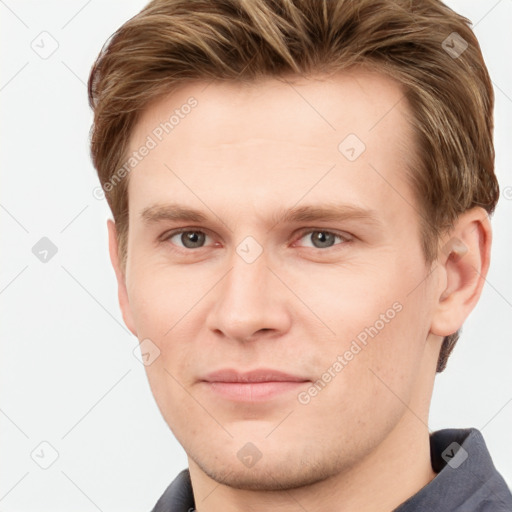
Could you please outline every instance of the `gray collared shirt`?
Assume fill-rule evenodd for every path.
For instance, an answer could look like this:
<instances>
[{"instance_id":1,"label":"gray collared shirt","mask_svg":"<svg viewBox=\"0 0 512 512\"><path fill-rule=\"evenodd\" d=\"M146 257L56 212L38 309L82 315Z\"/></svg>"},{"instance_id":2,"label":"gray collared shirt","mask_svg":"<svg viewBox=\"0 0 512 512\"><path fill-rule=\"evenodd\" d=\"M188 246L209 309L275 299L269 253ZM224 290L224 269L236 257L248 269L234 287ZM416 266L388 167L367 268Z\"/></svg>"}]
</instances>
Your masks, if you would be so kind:
<instances>
[{"instance_id":1,"label":"gray collared shirt","mask_svg":"<svg viewBox=\"0 0 512 512\"><path fill-rule=\"evenodd\" d=\"M437 474L434 479L394 510L394 512L512 512L512 495L503 478L495 468L481 433L476 429L444 429L430 434L431 461L432 467ZM179 473L158 501L151 512L191 512L196 510L188 468Z\"/></svg>"}]
</instances>

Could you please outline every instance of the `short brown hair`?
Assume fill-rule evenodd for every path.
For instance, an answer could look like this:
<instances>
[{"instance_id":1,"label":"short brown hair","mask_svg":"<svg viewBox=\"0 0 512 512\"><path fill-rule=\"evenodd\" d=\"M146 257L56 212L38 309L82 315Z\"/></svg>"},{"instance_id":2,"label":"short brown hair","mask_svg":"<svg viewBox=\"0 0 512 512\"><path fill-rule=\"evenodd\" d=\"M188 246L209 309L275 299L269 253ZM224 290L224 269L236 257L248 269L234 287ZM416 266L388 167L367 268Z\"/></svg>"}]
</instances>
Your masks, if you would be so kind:
<instances>
[{"instance_id":1,"label":"short brown hair","mask_svg":"<svg viewBox=\"0 0 512 512\"><path fill-rule=\"evenodd\" d=\"M306 76L319 72L334 72L358 65L386 74L400 83L412 113L416 143L413 151L417 165L409 174L419 204L425 259L429 264L437 259L439 235L449 228L460 214L477 205L492 214L500 193L494 170L493 125L493 90L477 39L470 28L470 22L436 0L155 0L125 24L107 41L95 63L89 79L89 102L94 111L94 122L91 132L91 155L116 223L122 268L126 263L128 220L127 178L114 187L106 185L125 160L129 138L142 111L153 101L168 94L184 83L201 80L224 80L250 83L262 77ZM436 371L442 372L459 335L457 331L443 340Z\"/></svg>"}]
</instances>

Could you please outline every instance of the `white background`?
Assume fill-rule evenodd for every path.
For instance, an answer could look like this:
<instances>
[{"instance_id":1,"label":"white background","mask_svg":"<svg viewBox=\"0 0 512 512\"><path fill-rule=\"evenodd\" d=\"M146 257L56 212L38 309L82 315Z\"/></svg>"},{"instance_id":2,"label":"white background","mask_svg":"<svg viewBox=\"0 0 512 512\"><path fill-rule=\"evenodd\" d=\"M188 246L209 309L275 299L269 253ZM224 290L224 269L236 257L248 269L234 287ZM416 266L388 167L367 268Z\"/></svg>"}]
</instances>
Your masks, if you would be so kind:
<instances>
[{"instance_id":1,"label":"white background","mask_svg":"<svg viewBox=\"0 0 512 512\"><path fill-rule=\"evenodd\" d=\"M0 218L3 246L0 268L1 348L0 426L1 430L0 511L113 511L150 510L167 485L187 464L185 454L163 421L151 395L144 369L132 353L138 342L124 327L117 302L115 279L108 259L106 221L110 214L105 201L94 199L93 189L99 185L88 154L88 132L93 118L87 104L86 83L89 70L105 39L146 3L142 0L0 1L0 43L2 62L0 79L1 123L1 163ZM510 487L512 483L512 346L511 341L512 295L511 244L512 192L512 128L512 0L475 1L459 0L447 3L473 21L495 86L497 172L503 192L493 222L495 233L492 267L480 302L467 323L445 373L438 376L431 409L430 429L472 427L481 428L495 463ZM60 457L46 470L40 468L29 455L44 440L56 449ZM45 235L59 248L57 253L47 264L38 261L31 249ZM58 43L57 51L43 60L30 46L43 30L48 32L56 43L46 37L46 49ZM52 452L43 447L42 463Z\"/></svg>"}]
</instances>

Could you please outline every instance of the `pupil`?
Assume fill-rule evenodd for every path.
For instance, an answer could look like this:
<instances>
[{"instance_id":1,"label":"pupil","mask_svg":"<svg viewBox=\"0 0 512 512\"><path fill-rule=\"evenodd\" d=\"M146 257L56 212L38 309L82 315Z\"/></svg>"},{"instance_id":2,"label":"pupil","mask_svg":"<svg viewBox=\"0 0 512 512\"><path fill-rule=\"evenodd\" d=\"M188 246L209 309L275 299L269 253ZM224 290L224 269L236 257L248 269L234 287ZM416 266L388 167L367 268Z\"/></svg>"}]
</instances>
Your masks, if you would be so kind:
<instances>
[{"instance_id":1,"label":"pupil","mask_svg":"<svg viewBox=\"0 0 512 512\"><path fill-rule=\"evenodd\" d=\"M200 246L204 241L204 234L197 232L186 232L182 234L182 242L185 247L190 248L196 248Z\"/></svg>"},{"instance_id":2,"label":"pupil","mask_svg":"<svg viewBox=\"0 0 512 512\"><path fill-rule=\"evenodd\" d=\"M330 247L334 241L334 236L332 233L320 232L318 231L313 233L314 237L314 245L318 247Z\"/></svg>"}]
</instances>

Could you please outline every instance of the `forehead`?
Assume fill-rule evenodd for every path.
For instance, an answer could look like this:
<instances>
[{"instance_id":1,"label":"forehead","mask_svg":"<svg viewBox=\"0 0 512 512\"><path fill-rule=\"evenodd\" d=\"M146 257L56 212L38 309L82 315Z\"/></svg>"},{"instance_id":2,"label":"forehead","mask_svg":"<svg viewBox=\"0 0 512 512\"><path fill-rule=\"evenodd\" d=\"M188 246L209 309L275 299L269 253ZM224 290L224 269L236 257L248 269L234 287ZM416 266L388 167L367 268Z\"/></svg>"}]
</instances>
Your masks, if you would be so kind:
<instances>
[{"instance_id":1,"label":"forehead","mask_svg":"<svg viewBox=\"0 0 512 512\"><path fill-rule=\"evenodd\" d=\"M408 167L412 141L411 125L408 121L409 112L402 90L396 82L378 73L359 70L309 78L267 79L244 85L232 82L190 83L152 104L144 111L132 134L129 152L136 152L145 145L151 147L129 175L130 210L146 208L150 195L155 203L186 195L200 207L200 195L211 196L214 192L220 202L259 204L260 209L271 200L282 202L284 192L296 201L309 190L309 199L332 191L331 184L354 203L364 203L364 192L380 196L381 200L402 182ZM334 169L321 186L313 186L330 169Z\"/></svg>"},{"instance_id":2,"label":"forehead","mask_svg":"<svg viewBox=\"0 0 512 512\"><path fill-rule=\"evenodd\" d=\"M346 131L357 133L361 139L369 141L372 132L386 119L378 133L382 134L391 123L397 130L404 128L403 117L408 111L400 84L380 73L359 69L328 75L318 75L308 78L294 76L279 78L266 78L249 83L227 82L192 82L182 86L164 98L152 103L145 109L133 131L131 141L134 146L162 123L169 122L174 111L177 115L172 121L172 138L178 139L184 125L194 124L198 142L218 146L236 139L266 138L277 143L285 141L304 143L304 136L321 133L327 137L326 142L337 141ZM196 107L188 108L192 97L197 103ZM286 134L281 129L286 127Z\"/></svg>"}]
</instances>

